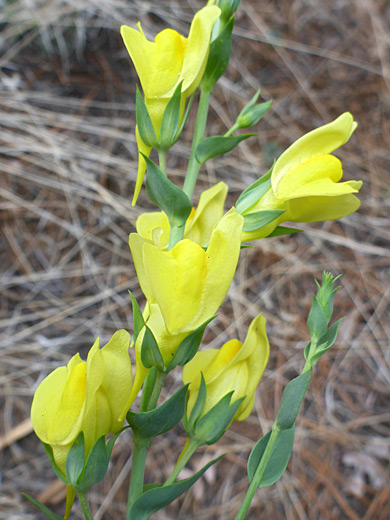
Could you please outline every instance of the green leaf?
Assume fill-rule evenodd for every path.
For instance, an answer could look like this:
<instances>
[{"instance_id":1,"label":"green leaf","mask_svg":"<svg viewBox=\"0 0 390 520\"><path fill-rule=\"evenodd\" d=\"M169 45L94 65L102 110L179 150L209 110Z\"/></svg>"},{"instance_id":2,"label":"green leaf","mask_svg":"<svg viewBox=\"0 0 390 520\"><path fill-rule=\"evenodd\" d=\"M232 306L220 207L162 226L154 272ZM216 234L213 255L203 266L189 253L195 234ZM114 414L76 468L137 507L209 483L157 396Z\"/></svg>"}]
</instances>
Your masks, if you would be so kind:
<instances>
[{"instance_id":1,"label":"green leaf","mask_svg":"<svg viewBox=\"0 0 390 520\"><path fill-rule=\"evenodd\" d=\"M292 380L286 386L283 392L278 414L275 423L276 427L282 430L290 429L295 423L300 407L304 397L312 375L312 370L310 369Z\"/></svg>"},{"instance_id":2,"label":"green leaf","mask_svg":"<svg viewBox=\"0 0 390 520\"><path fill-rule=\"evenodd\" d=\"M284 472L287 466L292 451L295 431L295 423L290 429L284 430L277 433L277 437L258 487L262 488L270 486L277 482ZM272 432L272 429L256 443L248 459L248 477L251 482L260 463Z\"/></svg>"},{"instance_id":3,"label":"green leaf","mask_svg":"<svg viewBox=\"0 0 390 520\"><path fill-rule=\"evenodd\" d=\"M327 317L325 316L323 308L319 302L317 296L314 295L311 308L307 320L307 327L311 337L313 343L315 342L326 333L328 322Z\"/></svg>"},{"instance_id":4,"label":"green leaf","mask_svg":"<svg viewBox=\"0 0 390 520\"><path fill-rule=\"evenodd\" d=\"M164 507L173 501L190 488L203 474L209 467L217 462L222 457L218 457L207 464L199 471L192 476L186 479L178 481L171 485L159 487L149 490L144 493L135 501L130 510L130 518L133 518L137 520L148 520L151 515Z\"/></svg>"},{"instance_id":5,"label":"green leaf","mask_svg":"<svg viewBox=\"0 0 390 520\"><path fill-rule=\"evenodd\" d=\"M144 321L142 313L138 304L136 300L130 291L128 291L130 295L132 304L133 315L134 341L135 342L140 332L144 326Z\"/></svg>"},{"instance_id":6,"label":"green leaf","mask_svg":"<svg viewBox=\"0 0 390 520\"><path fill-rule=\"evenodd\" d=\"M87 492L93 484L102 481L107 471L109 460L107 453L105 441L105 435L102 435L94 444L88 456L87 461L83 475L78 484L74 486L77 492Z\"/></svg>"},{"instance_id":7,"label":"green leaf","mask_svg":"<svg viewBox=\"0 0 390 520\"><path fill-rule=\"evenodd\" d=\"M265 210L246 214L244 216L244 222L243 231L249 232L260 229L268 224L272 222L285 212L285 210Z\"/></svg>"},{"instance_id":8,"label":"green leaf","mask_svg":"<svg viewBox=\"0 0 390 520\"><path fill-rule=\"evenodd\" d=\"M211 92L215 84L225 71L227 67L230 58L232 42L232 33L234 22L234 18L231 18L224 28L215 39L211 42L207 65L200 85L201 89L207 92Z\"/></svg>"},{"instance_id":9,"label":"green leaf","mask_svg":"<svg viewBox=\"0 0 390 520\"><path fill-rule=\"evenodd\" d=\"M315 351L310 356L309 361L313 366L324 353L331 348L335 341L337 337L339 327L341 322L344 318L341 318L331 326L324 335L318 342L318 345Z\"/></svg>"},{"instance_id":10,"label":"green leaf","mask_svg":"<svg viewBox=\"0 0 390 520\"><path fill-rule=\"evenodd\" d=\"M181 99L181 89L183 81L181 81L176 88L164 111L160 128L159 149L165 151L169 150L174 144L178 129L179 123Z\"/></svg>"},{"instance_id":11,"label":"green leaf","mask_svg":"<svg viewBox=\"0 0 390 520\"><path fill-rule=\"evenodd\" d=\"M63 520L63 518L53 512L43 504L37 500L25 493L21 494L32 503L43 512L46 516L52 520Z\"/></svg>"},{"instance_id":12,"label":"green leaf","mask_svg":"<svg viewBox=\"0 0 390 520\"><path fill-rule=\"evenodd\" d=\"M196 423L194 430L194 434L192 438L206 444L211 445L217 442L221 438L231 421L239 406L246 396L238 399L231 404L231 398L234 392L231 391L218 401L218 403L202 417Z\"/></svg>"},{"instance_id":13,"label":"green leaf","mask_svg":"<svg viewBox=\"0 0 390 520\"><path fill-rule=\"evenodd\" d=\"M142 343L141 350L141 360L143 365L147 368L151 368L152 366L156 366L159 370L164 371L165 369L164 362L159 349L155 338L151 330L145 324L145 331Z\"/></svg>"},{"instance_id":14,"label":"green leaf","mask_svg":"<svg viewBox=\"0 0 390 520\"><path fill-rule=\"evenodd\" d=\"M205 382L203 372L201 372L201 380L196 401L191 411L188 421L184 422L183 420L183 424L187 432L190 436L194 433L194 429L198 420L202 415L207 395L207 391Z\"/></svg>"},{"instance_id":15,"label":"green leaf","mask_svg":"<svg viewBox=\"0 0 390 520\"><path fill-rule=\"evenodd\" d=\"M207 138L203 139L198 145L195 152L196 158L199 163L204 164L208 160L214 157L220 156L230 151L242 141L257 134L252 133L250 134L243 134L236 136L230 137L218 136L214 136Z\"/></svg>"},{"instance_id":16,"label":"green leaf","mask_svg":"<svg viewBox=\"0 0 390 520\"><path fill-rule=\"evenodd\" d=\"M184 227L186 221L192 210L192 205L190 200L187 195L164 175L154 162L144 155L143 155L147 165L146 192L151 201L166 213L171 227Z\"/></svg>"},{"instance_id":17,"label":"green leaf","mask_svg":"<svg viewBox=\"0 0 390 520\"><path fill-rule=\"evenodd\" d=\"M73 487L76 487L79 478L83 470L85 462L85 454L84 433L81 431L78 435L73 443L71 448L67 456L66 461L66 474L69 481Z\"/></svg>"},{"instance_id":18,"label":"green leaf","mask_svg":"<svg viewBox=\"0 0 390 520\"><path fill-rule=\"evenodd\" d=\"M221 18L226 21L230 19L237 10L241 2L241 0L218 0L217 4L218 6L221 10Z\"/></svg>"},{"instance_id":19,"label":"green leaf","mask_svg":"<svg viewBox=\"0 0 390 520\"><path fill-rule=\"evenodd\" d=\"M54 459L52 447L48 444L45 443L41 441L44 448L48 457L53 470L58 478L63 482L68 485L70 485L70 482L66 477L60 470L56 464L55 460Z\"/></svg>"},{"instance_id":20,"label":"green leaf","mask_svg":"<svg viewBox=\"0 0 390 520\"><path fill-rule=\"evenodd\" d=\"M177 349L173 357L167 366L167 370L170 371L178 365L183 366L189 362L195 355L198 349L203 337L206 326L217 316L213 316L201 325L182 340Z\"/></svg>"},{"instance_id":21,"label":"green leaf","mask_svg":"<svg viewBox=\"0 0 390 520\"><path fill-rule=\"evenodd\" d=\"M236 203L236 208L238 212L242 214L262 198L263 195L270 189L271 185L271 176L274 164L269 171L260 178L253 183L241 193Z\"/></svg>"},{"instance_id":22,"label":"green leaf","mask_svg":"<svg viewBox=\"0 0 390 520\"><path fill-rule=\"evenodd\" d=\"M186 109L184 116L175 136L173 145L177 140L178 140L183 130L188 118L189 114L195 95L196 90L191 96Z\"/></svg>"},{"instance_id":23,"label":"green leaf","mask_svg":"<svg viewBox=\"0 0 390 520\"><path fill-rule=\"evenodd\" d=\"M264 238L267 238L279 236L294 234L303 232L303 230L281 226L279 226L274 229L275 230Z\"/></svg>"},{"instance_id":24,"label":"green leaf","mask_svg":"<svg viewBox=\"0 0 390 520\"><path fill-rule=\"evenodd\" d=\"M129 424L139 438L149 438L157 436L170 430L182 419L185 411L186 397L188 385L185 385L170 398L158 407L147 412L128 412L126 417Z\"/></svg>"},{"instance_id":25,"label":"green leaf","mask_svg":"<svg viewBox=\"0 0 390 520\"><path fill-rule=\"evenodd\" d=\"M160 145L156 136L150 116L141 94L137 85L136 94L136 118L138 131L143 142L148 146L157 148Z\"/></svg>"}]
</instances>

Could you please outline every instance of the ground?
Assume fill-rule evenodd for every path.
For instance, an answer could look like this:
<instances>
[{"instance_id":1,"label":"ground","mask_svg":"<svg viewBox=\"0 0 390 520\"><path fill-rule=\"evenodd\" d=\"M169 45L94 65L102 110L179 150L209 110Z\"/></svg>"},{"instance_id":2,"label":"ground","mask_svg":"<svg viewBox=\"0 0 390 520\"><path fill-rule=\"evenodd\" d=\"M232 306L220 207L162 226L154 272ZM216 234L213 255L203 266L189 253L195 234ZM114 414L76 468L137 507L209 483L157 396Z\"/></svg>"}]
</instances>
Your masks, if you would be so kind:
<instances>
[{"instance_id":1,"label":"ground","mask_svg":"<svg viewBox=\"0 0 390 520\"><path fill-rule=\"evenodd\" d=\"M303 349L308 339L305 323L315 285L323 270L343 274L335 302L335 319L345 316L336 345L319 362L298 421L293 456L283 477L275 486L257 492L248 518L254 520L386 520L390 518L389 308L390 106L390 4L384 0L294 0L243 0L236 18L232 58L226 75L217 84L212 99L207 135L222 134L230 127L240 109L261 85L263 100L274 99L272 109L255 129L260 134L220 159L210 161L201 173L196 193L222 179L230 185L229 204L233 204L242 189L266 171L276 156L301 135L349 110L360 125L348 144L335 153L343 162L345 180L363 179L360 211L340 221L303 225L304 234L262 240L243 252L233 285L217 319L208 327L204 343L217 348L230 337L244 338L247 325L261 311L266 317L271 349L270 361L258 389L254 412L244 423L235 423L216 445L200 450L183 477L220 453L227 455L184 497L153 517L157 519L233 519L247 487L246 459L255 441L268 430L273 421L284 386L303 366ZM136 174L135 111L134 102L137 77L119 36L120 24L134 25L139 19L150 38L167 25L186 34L192 17L201 2L100 0L1 0L0 13L2 36L0 43L0 156L1 281L0 448L1 452L0 519L30 520L43 518L20 494L26 491L62 514L64 489L54 477L41 444L32 432L28 417L33 393L44 376L78 352L84 357L98 334L103 342L119 327L133 331L128 290L141 297L126 239L139 213L151 207L143 191L136 206L130 205ZM96 520L123 519L129 473L130 435L123 435L117 443L106 481L92 489L91 500ZM185 440L182 428L154 440L147 465L147 482L164 480ZM182 183L183 167L189 155L192 124L168 157L168 169L175 181ZM169 396L180 384L180 373L172 374L162 394ZM83 518L77 505L72 518Z\"/></svg>"}]
</instances>

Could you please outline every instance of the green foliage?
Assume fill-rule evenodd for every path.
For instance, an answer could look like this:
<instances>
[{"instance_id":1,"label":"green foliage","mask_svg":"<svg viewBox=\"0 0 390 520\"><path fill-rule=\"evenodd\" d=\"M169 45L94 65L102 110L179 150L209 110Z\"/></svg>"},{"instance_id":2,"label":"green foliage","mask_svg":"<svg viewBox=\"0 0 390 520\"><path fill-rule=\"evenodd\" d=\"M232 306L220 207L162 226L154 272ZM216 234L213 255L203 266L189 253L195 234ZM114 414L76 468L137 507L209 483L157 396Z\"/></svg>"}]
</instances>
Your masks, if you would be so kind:
<instances>
[{"instance_id":1,"label":"green foliage","mask_svg":"<svg viewBox=\"0 0 390 520\"><path fill-rule=\"evenodd\" d=\"M154 147L158 147L159 143L154 130L152 122L142 96L137 85L136 96L136 118L138 131L142 140L147 146Z\"/></svg>"},{"instance_id":2,"label":"green foliage","mask_svg":"<svg viewBox=\"0 0 390 520\"><path fill-rule=\"evenodd\" d=\"M82 431L81 431L74 441L72 446L67 456L66 461L66 472L67 478L72 486L76 488L80 476L83 470L85 461L85 450L84 435Z\"/></svg>"},{"instance_id":3,"label":"green foliage","mask_svg":"<svg viewBox=\"0 0 390 520\"><path fill-rule=\"evenodd\" d=\"M258 484L259 488L269 487L279 480L286 468L292 451L295 431L295 424L289 429L280 431L277 436L270 455L267 461L264 471ZM248 477L251 482L261 461L273 431L271 430L258 441L252 450L248 460Z\"/></svg>"},{"instance_id":4,"label":"green foliage","mask_svg":"<svg viewBox=\"0 0 390 520\"><path fill-rule=\"evenodd\" d=\"M148 520L150 516L173 501L190 488L203 474L209 467L221 459L221 457L218 457L207 464L199 471L192 476L186 479L178 481L172 484L166 486L150 488L139 497L133 504L130 510L129 517L138 520Z\"/></svg>"},{"instance_id":5,"label":"green foliage","mask_svg":"<svg viewBox=\"0 0 390 520\"><path fill-rule=\"evenodd\" d=\"M265 210L247 214L244 215L244 222L243 231L249 232L250 231L258 230L270 223L276 219L286 211L284 210Z\"/></svg>"},{"instance_id":6,"label":"green foliage","mask_svg":"<svg viewBox=\"0 0 390 520\"><path fill-rule=\"evenodd\" d=\"M219 136L214 136L207 138L203 139L198 145L196 149L196 159L200 164L204 164L208 160L215 157L223 155L229 152L234 148L242 141L258 134L251 134L242 134L238 136L229 137Z\"/></svg>"},{"instance_id":7,"label":"green foliage","mask_svg":"<svg viewBox=\"0 0 390 520\"><path fill-rule=\"evenodd\" d=\"M58 478L63 482L68 485L70 485L70 481L68 479L60 470L55 462L52 447L48 444L42 442L42 444L45 450L48 457L53 470Z\"/></svg>"},{"instance_id":8,"label":"green foliage","mask_svg":"<svg viewBox=\"0 0 390 520\"><path fill-rule=\"evenodd\" d=\"M283 226L278 226L265 238L269 238L271 237L287 235L299 233L303 232L304 231L299 229L293 228L291 228Z\"/></svg>"},{"instance_id":9,"label":"green foliage","mask_svg":"<svg viewBox=\"0 0 390 520\"><path fill-rule=\"evenodd\" d=\"M287 384L283 392L278 414L275 423L276 427L281 430L290 429L295 423L299 410L312 376L312 370L310 369L292 380Z\"/></svg>"},{"instance_id":10,"label":"green foliage","mask_svg":"<svg viewBox=\"0 0 390 520\"><path fill-rule=\"evenodd\" d=\"M195 355L198 350L203 337L206 326L217 316L213 316L206 321L182 340L177 349L173 357L170 361L166 368L169 372L177 366L183 366L191 360Z\"/></svg>"},{"instance_id":11,"label":"green foliage","mask_svg":"<svg viewBox=\"0 0 390 520\"><path fill-rule=\"evenodd\" d=\"M157 367L160 371L165 371L165 367L164 362L159 349L155 338L150 328L145 325L145 331L142 343L141 350L141 357L142 363L146 368Z\"/></svg>"},{"instance_id":12,"label":"green foliage","mask_svg":"<svg viewBox=\"0 0 390 520\"><path fill-rule=\"evenodd\" d=\"M270 189L271 185L271 176L274 165L273 165L268 172L258 179L242 192L238 199L236 203L236 208L238 212L242 214L262 198L263 195Z\"/></svg>"},{"instance_id":13,"label":"green foliage","mask_svg":"<svg viewBox=\"0 0 390 520\"><path fill-rule=\"evenodd\" d=\"M169 101L164 111L160 129L160 135L158 148L163 151L169 150L177 140L181 134L177 135L179 127L181 98L181 92L182 82L180 82Z\"/></svg>"},{"instance_id":14,"label":"green foliage","mask_svg":"<svg viewBox=\"0 0 390 520\"><path fill-rule=\"evenodd\" d=\"M158 407L148 412L128 412L126 418L129 424L139 438L145 439L155 437L172 429L183 417L185 410L187 389L189 385L185 385L170 398Z\"/></svg>"},{"instance_id":15,"label":"green foliage","mask_svg":"<svg viewBox=\"0 0 390 520\"><path fill-rule=\"evenodd\" d=\"M200 85L201 89L207 92L211 92L218 79L222 76L226 69L230 58L232 41L232 32L234 23L234 19L232 17L226 25L218 35L211 43L210 48L209 55L205 71Z\"/></svg>"},{"instance_id":16,"label":"green foliage","mask_svg":"<svg viewBox=\"0 0 390 520\"><path fill-rule=\"evenodd\" d=\"M136 300L130 291L128 291L130 295L132 304L133 316L134 342L136 341L140 332L144 326L144 321L142 313L138 304Z\"/></svg>"},{"instance_id":17,"label":"green foliage","mask_svg":"<svg viewBox=\"0 0 390 520\"><path fill-rule=\"evenodd\" d=\"M22 495L38 508L49 518L52 520L63 520L63 518L53 512L43 504L37 500L25 493L22 493Z\"/></svg>"},{"instance_id":18,"label":"green foliage","mask_svg":"<svg viewBox=\"0 0 390 520\"><path fill-rule=\"evenodd\" d=\"M260 120L271 107L272 105L272 100L258 104L256 104L260 94L260 88L258 90L248 103L244 107L241 111L237 118L235 123L234 128L248 128L257 124Z\"/></svg>"},{"instance_id":19,"label":"green foliage","mask_svg":"<svg viewBox=\"0 0 390 520\"><path fill-rule=\"evenodd\" d=\"M190 200L186 194L166 177L154 162L144 155L147 166L146 193L152 202L157 205L160 209L166 213L171 227L184 227L186 221L192 210L192 205Z\"/></svg>"}]
</instances>

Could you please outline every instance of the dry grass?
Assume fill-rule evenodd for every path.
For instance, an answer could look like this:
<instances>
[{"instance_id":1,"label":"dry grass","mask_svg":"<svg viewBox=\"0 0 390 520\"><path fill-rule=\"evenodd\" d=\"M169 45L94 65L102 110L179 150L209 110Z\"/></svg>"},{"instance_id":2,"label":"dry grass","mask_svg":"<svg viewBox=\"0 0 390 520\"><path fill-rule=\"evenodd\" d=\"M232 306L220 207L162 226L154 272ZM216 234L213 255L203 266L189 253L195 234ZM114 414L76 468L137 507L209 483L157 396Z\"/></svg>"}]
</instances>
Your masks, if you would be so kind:
<instances>
[{"instance_id":1,"label":"dry grass","mask_svg":"<svg viewBox=\"0 0 390 520\"><path fill-rule=\"evenodd\" d=\"M328 520L385 520L390 518L390 431L389 272L390 70L389 3L382 0L294 0L244 0L236 22L233 57L228 72L215 89L208 133L222 133L260 83L264 98L274 98L273 110L259 127L258 141L242 143L234 153L213 162L200 174L203 188L223 178L231 185L230 199L232 203L244 186L264 172L273 156L303 133L349 109L360 123L357 133L337 154L343 160L346 179L364 179L360 212L337 222L308 225L300 236L264 240L243 253L234 283L219 318L208 328L207 341L217 347L233 335L243 336L250 319L261 310L267 316L272 355L258 392L255 412L245 423L235 424L215 446L205 449L192 461L192 470L220 452L227 455L188 495L156 515L155 519L233 519L246 489L245 462L254 441L272 424L284 385L302 367L302 351L306 340L305 321L314 288L313 277L320 277L323 269L344 273L335 308L336 317L345 316L337 344L320 362L300 417L293 457L281 481L256 495L249 519ZM141 208L149 207L144 195L134 209L129 203L135 180L134 98L136 77L118 36L118 26L141 20L149 35L168 25L185 32L197 3L172 1L148 2L117 0L2 0L0 53L1 161L0 205L1 225L1 363L0 368L1 454L0 519L29 520L42 518L21 496L25 490L62 512L63 488L55 479L41 445L31 432L28 417L33 392L46 374L78 351L84 356L97 334L104 342L117 328L131 328L128 288L140 295L126 241ZM129 470L129 435L119 440L106 481L93 489L91 496L96 520L123 519ZM173 459L184 442L181 428L154 441L147 469L149 482L166 477ZM182 160L188 158L190 130L169 156L170 169L180 181ZM165 390L167 396L179 383L179 375L172 375ZM81 511L76 507L73 518L81 518Z\"/></svg>"}]
</instances>

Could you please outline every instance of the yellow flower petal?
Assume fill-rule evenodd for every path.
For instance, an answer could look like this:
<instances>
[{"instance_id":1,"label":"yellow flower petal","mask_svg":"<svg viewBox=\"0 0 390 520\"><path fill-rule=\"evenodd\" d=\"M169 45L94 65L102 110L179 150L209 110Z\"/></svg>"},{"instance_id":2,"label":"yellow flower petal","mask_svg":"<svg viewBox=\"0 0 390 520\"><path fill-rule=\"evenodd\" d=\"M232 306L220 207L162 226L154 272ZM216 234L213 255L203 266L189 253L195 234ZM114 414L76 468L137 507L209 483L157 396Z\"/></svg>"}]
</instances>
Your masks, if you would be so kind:
<instances>
[{"instance_id":1,"label":"yellow flower petal","mask_svg":"<svg viewBox=\"0 0 390 520\"><path fill-rule=\"evenodd\" d=\"M287 219L297 222L315 222L329 220L335 220L346 216L356 211L360 206L360 202L358 198L353 195L348 194L334 197L324 197L318 196L298 198L288 201Z\"/></svg>"}]
</instances>

